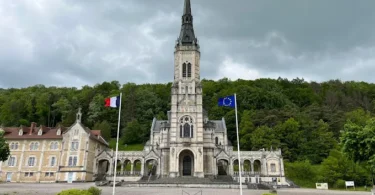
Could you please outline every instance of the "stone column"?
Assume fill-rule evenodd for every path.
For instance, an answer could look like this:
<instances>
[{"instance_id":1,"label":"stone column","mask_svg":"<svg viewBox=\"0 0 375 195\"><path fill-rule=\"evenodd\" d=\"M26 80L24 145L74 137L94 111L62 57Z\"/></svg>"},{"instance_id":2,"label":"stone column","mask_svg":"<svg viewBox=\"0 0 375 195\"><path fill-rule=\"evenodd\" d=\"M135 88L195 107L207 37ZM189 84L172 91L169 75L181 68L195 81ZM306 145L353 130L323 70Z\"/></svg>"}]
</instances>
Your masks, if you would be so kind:
<instances>
[{"instance_id":1,"label":"stone column","mask_svg":"<svg viewBox=\"0 0 375 195\"><path fill-rule=\"evenodd\" d=\"M240 172L241 176L243 176L245 171L244 170L244 161L242 161L241 164L241 174Z\"/></svg>"},{"instance_id":2,"label":"stone column","mask_svg":"<svg viewBox=\"0 0 375 195\"><path fill-rule=\"evenodd\" d=\"M140 173L143 177L144 175L144 170L146 165L145 164L145 159L142 159L141 164L141 173Z\"/></svg>"},{"instance_id":3,"label":"stone column","mask_svg":"<svg viewBox=\"0 0 375 195\"><path fill-rule=\"evenodd\" d=\"M134 161L129 163L131 163L131 173L129 174L133 175L134 164L135 162Z\"/></svg>"},{"instance_id":4,"label":"stone column","mask_svg":"<svg viewBox=\"0 0 375 195\"><path fill-rule=\"evenodd\" d=\"M283 158L278 159L280 160L280 164L279 162L280 166L280 173L283 178L285 176L284 169Z\"/></svg>"},{"instance_id":5,"label":"stone column","mask_svg":"<svg viewBox=\"0 0 375 195\"><path fill-rule=\"evenodd\" d=\"M111 160L110 162L109 160L110 165L109 170L109 175L112 175L113 173L113 163L114 163L112 159Z\"/></svg>"},{"instance_id":6,"label":"stone column","mask_svg":"<svg viewBox=\"0 0 375 195\"><path fill-rule=\"evenodd\" d=\"M161 174L160 169L161 171L161 159L159 158L158 157L157 164L158 162L156 174L159 175Z\"/></svg>"},{"instance_id":7,"label":"stone column","mask_svg":"<svg viewBox=\"0 0 375 195\"><path fill-rule=\"evenodd\" d=\"M250 161L251 167L251 173L253 176L255 172L254 171L254 161Z\"/></svg>"},{"instance_id":8,"label":"stone column","mask_svg":"<svg viewBox=\"0 0 375 195\"><path fill-rule=\"evenodd\" d=\"M229 169L229 175L233 176L234 172L233 174L233 164L231 159L230 158L228 163Z\"/></svg>"},{"instance_id":9,"label":"stone column","mask_svg":"<svg viewBox=\"0 0 375 195\"><path fill-rule=\"evenodd\" d=\"M124 161L120 161L121 165L120 175L121 174L122 176L124 169Z\"/></svg>"}]
</instances>

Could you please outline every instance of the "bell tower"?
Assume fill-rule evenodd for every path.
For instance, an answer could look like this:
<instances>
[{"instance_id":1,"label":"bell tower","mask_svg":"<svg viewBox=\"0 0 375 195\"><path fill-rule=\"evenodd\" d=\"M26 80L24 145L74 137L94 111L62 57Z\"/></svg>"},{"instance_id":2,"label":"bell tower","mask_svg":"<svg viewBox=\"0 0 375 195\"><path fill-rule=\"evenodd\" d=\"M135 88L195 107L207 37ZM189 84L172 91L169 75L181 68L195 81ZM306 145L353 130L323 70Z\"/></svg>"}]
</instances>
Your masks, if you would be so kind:
<instances>
[{"instance_id":1,"label":"bell tower","mask_svg":"<svg viewBox=\"0 0 375 195\"><path fill-rule=\"evenodd\" d=\"M197 38L195 36L193 25L193 19L190 0L185 0L184 4L180 34L176 42L174 54L174 80L171 93L171 126L169 138L170 148L170 164L169 169L170 177L184 176L188 175L198 177L204 177L203 166L203 120L202 97L202 88L200 80L200 49Z\"/></svg>"}]
</instances>

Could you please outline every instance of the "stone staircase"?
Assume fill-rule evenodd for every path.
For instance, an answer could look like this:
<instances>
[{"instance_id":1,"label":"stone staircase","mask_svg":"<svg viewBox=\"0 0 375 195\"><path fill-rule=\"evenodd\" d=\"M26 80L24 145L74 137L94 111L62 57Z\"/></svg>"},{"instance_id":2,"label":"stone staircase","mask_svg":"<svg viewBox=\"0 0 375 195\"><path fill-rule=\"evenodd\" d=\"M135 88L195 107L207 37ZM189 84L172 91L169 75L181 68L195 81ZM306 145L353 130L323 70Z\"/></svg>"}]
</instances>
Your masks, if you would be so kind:
<instances>
[{"instance_id":1,"label":"stone staircase","mask_svg":"<svg viewBox=\"0 0 375 195\"><path fill-rule=\"evenodd\" d=\"M152 176L152 178L148 182L148 178L149 177L145 176L138 182L141 183L160 184L236 184L236 183L232 178L231 176L217 176L216 178L210 177L200 178L189 176L180 177L174 178L166 178L168 177L162 178L157 178L156 176Z\"/></svg>"}]
</instances>

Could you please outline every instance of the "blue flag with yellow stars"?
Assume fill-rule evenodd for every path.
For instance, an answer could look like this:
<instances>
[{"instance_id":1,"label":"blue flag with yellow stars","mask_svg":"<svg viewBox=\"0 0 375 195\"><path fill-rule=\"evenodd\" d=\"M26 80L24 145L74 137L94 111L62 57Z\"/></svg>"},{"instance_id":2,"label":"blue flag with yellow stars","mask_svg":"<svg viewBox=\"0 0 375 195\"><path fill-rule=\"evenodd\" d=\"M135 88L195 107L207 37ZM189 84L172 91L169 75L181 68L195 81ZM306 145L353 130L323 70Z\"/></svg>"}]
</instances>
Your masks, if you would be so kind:
<instances>
[{"instance_id":1,"label":"blue flag with yellow stars","mask_svg":"<svg viewBox=\"0 0 375 195\"><path fill-rule=\"evenodd\" d=\"M235 96L233 95L229 96L227 96L225 97L219 98L218 102L218 106L222 106L227 107L235 108Z\"/></svg>"}]
</instances>

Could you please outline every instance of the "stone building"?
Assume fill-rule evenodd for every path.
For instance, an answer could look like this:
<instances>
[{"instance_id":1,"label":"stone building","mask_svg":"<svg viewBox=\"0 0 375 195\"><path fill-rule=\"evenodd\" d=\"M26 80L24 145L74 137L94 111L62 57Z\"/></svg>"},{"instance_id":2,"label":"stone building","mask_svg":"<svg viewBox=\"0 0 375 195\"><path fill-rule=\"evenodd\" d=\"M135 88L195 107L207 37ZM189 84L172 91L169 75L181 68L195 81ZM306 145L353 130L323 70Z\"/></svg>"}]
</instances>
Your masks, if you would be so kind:
<instances>
[{"instance_id":1,"label":"stone building","mask_svg":"<svg viewBox=\"0 0 375 195\"><path fill-rule=\"evenodd\" d=\"M175 44L174 59L174 79L171 91L171 109L167 115L169 120L162 121L154 119L152 123L150 140L146 144L143 151L125 152L119 151L119 168L114 169L113 165L114 161L113 151L103 151L97 158L99 166L104 162L111 167L97 173L106 174L112 176L116 171L118 180L138 180L141 176L154 175L158 177L167 177L172 178L186 176L202 178L207 177L215 177L219 175L229 175L238 180L238 157L227 137L226 119L216 120L209 119L202 105L202 98L203 92L200 77L200 46L194 31L190 0L185 0L182 18L181 32ZM259 151L241 151L241 162L243 179L254 183L262 181L269 182L275 181L285 183L283 160L280 149L267 151L263 149ZM131 179L129 176L136 176Z\"/></svg>"},{"instance_id":2,"label":"stone building","mask_svg":"<svg viewBox=\"0 0 375 195\"><path fill-rule=\"evenodd\" d=\"M70 127L66 128L61 126L56 128L46 127L41 125L38 127L36 123L31 123L30 127L20 126L22 127L0 127L0 131L5 131L5 140L9 143L11 154L8 160L4 162L0 162L0 181L15 182L62 182L93 181L96 169L95 158L100 152L108 147L108 143L102 138L100 130L90 130L81 123L81 119L82 115L79 109L75 123Z\"/></svg>"}]
</instances>

